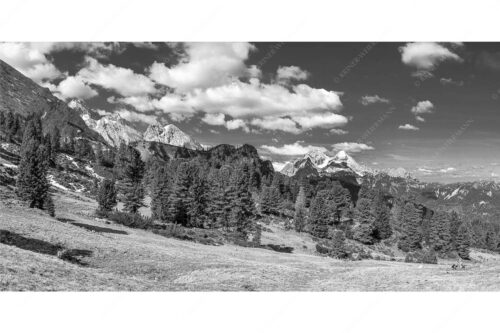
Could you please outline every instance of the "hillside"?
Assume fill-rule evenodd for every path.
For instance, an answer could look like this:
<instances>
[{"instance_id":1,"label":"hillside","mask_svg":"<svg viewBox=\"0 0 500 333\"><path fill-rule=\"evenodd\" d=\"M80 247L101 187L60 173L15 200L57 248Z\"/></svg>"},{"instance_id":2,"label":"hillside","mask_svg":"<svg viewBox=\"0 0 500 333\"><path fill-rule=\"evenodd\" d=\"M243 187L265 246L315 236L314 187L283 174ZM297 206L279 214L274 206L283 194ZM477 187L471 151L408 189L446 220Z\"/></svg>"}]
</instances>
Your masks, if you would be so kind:
<instances>
[{"instance_id":1,"label":"hillside","mask_svg":"<svg viewBox=\"0 0 500 333\"><path fill-rule=\"evenodd\" d=\"M0 60L0 112L6 113L10 111L19 114L25 118L30 115L37 113L41 115L45 130L48 131L52 128L58 127L63 137L85 137L95 141L102 141L100 135L88 128L78 112L72 109L65 103L51 94L49 90L40 86L4 62Z\"/></svg>"},{"instance_id":2,"label":"hillside","mask_svg":"<svg viewBox=\"0 0 500 333\"><path fill-rule=\"evenodd\" d=\"M152 290L156 291L171 290L195 291L224 290L242 291L303 290L313 291L404 290L498 290L498 280L500 256L476 251L472 252L474 261L463 271L454 271L450 269L451 262L443 261L438 265L418 265L395 261L383 261L367 260L352 262L337 260L315 254L311 250L313 243L310 238L275 226L263 233L263 243L279 241L295 247L294 253L288 254L262 249L243 248L232 245L214 246L204 245L162 237L149 232L112 224L88 216L96 206L95 202L79 195L57 190L56 197L57 219L51 218L41 211L23 208L4 188L0 188L0 230L13 232L24 237L79 250L82 255L80 264L69 263L49 254L43 254L0 243L0 290Z\"/></svg>"}]
</instances>

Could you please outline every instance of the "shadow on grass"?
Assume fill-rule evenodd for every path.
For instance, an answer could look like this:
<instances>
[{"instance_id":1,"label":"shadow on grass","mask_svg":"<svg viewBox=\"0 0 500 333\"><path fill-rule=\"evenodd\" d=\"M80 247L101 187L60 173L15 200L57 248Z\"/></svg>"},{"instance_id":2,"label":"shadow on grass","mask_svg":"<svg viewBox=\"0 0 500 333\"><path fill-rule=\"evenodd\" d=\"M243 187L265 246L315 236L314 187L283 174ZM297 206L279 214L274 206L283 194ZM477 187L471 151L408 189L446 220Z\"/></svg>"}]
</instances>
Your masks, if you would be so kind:
<instances>
[{"instance_id":1,"label":"shadow on grass","mask_svg":"<svg viewBox=\"0 0 500 333\"><path fill-rule=\"evenodd\" d=\"M76 226L81 227L90 231L98 232L100 233L104 233L119 234L128 235L127 231L118 230L110 228L95 226L87 224L82 223L72 222L71 224Z\"/></svg>"},{"instance_id":2,"label":"shadow on grass","mask_svg":"<svg viewBox=\"0 0 500 333\"><path fill-rule=\"evenodd\" d=\"M19 248L25 250L48 255L56 256L62 260L83 266L88 266L88 264L81 261L81 258L92 256L92 251L88 250L74 249L66 249L59 245L54 244L41 240L32 238L28 238L6 230L0 230L0 243L5 245L14 246Z\"/></svg>"},{"instance_id":3,"label":"shadow on grass","mask_svg":"<svg viewBox=\"0 0 500 333\"><path fill-rule=\"evenodd\" d=\"M59 217L55 218L60 222L68 223L71 222L75 222L75 220L74 219Z\"/></svg>"}]
</instances>

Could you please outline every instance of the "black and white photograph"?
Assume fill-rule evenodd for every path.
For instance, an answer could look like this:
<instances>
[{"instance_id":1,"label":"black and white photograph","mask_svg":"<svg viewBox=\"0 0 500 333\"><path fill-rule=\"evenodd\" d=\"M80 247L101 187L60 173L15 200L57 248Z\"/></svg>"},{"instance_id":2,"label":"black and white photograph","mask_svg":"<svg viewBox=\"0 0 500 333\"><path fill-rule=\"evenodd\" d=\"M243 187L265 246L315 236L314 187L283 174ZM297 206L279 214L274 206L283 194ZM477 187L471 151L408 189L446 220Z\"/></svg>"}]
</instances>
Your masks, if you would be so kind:
<instances>
[{"instance_id":1,"label":"black and white photograph","mask_svg":"<svg viewBox=\"0 0 500 333\"><path fill-rule=\"evenodd\" d=\"M166 31L138 40L134 37L101 38L95 31L96 40L53 38L43 35L32 39L0 38L0 298L23 291L50 294L85 292L108 295L112 292L150 292L168 303L171 295L233 292L237 295L298 292L326 295L331 302L345 292L413 292L423 295L433 292L499 292L500 284L500 40L457 38L392 38L364 36L369 24L359 20L361 39L304 39L293 34L307 23L292 25L283 39L241 38L177 38ZM203 31L220 18L216 6L192 31ZM294 306L306 306L297 300Z\"/></svg>"}]
</instances>

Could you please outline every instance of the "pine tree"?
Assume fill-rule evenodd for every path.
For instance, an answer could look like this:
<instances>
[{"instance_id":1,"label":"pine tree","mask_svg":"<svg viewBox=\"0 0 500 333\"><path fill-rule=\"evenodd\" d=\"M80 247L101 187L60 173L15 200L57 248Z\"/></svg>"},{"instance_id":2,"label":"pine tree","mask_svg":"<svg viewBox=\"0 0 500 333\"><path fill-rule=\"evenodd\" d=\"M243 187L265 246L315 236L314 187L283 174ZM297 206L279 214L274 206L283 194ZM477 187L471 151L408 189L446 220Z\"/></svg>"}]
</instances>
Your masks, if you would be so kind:
<instances>
[{"instance_id":1,"label":"pine tree","mask_svg":"<svg viewBox=\"0 0 500 333\"><path fill-rule=\"evenodd\" d=\"M420 226L421 218L420 210L411 202L407 202L404 207L402 214L402 234L399 241L398 246L400 249L406 252L414 251L421 248L422 235Z\"/></svg>"},{"instance_id":2,"label":"pine tree","mask_svg":"<svg viewBox=\"0 0 500 333\"><path fill-rule=\"evenodd\" d=\"M458 215L455 211L452 211L451 215L450 216L450 232L452 248L453 250L457 250L457 245L458 231L462 223Z\"/></svg>"},{"instance_id":3,"label":"pine tree","mask_svg":"<svg viewBox=\"0 0 500 333\"><path fill-rule=\"evenodd\" d=\"M153 218L165 222L168 220L169 205L170 187L171 183L170 181L169 170L164 166L156 166L153 171L153 175L151 183L151 209Z\"/></svg>"},{"instance_id":4,"label":"pine tree","mask_svg":"<svg viewBox=\"0 0 500 333\"><path fill-rule=\"evenodd\" d=\"M374 215L375 220L374 223L374 236L380 240L389 238L392 234L392 229L390 223L390 211L384 199L383 193L379 192L375 198Z\"/></svg>"},{"instance_id":5,"label":"pine tree","mask_svg":"<svg viewBox=\"0 0 500 333\"><path fill-rule=\"evenodd\" d=\"M316 195L314 199L311 204L309 217L308 222L311 226L311 234L316 237L321 238L328 238L328 226L331 216L327 208L328 196L328 191L324 190L320 190Z\"/></svg>"},{"instance_id":6,"label":"pine tree","mask_svg":"<svg viewBox=\"0 0 500 333\"><path fill-rule=\"evenodd\" d=\"M306 222L306 200L304 188L301 186L295 203L294 224L294 229L298 232L302 232L304 229Z\"/></svg>"},{"instance_id":7,"label":"pine tree","mask_svg":"<svg viewBox=\"0 0 500 333\"><path fill-rule=\"evenodd\" d=\"M47 193L44 204L44 209L47 210L47 211L51 217L55 217L55 206L51 195L49 194L51 193Z\"/></svg>"},{"instance_id":8,"label":"pine tree","mask_svg":"<svg viewBox=\"0 0 500 333\"><path fill-rule=\"evenodd\" d=\"M173 223L180 224L186 227L189 221L188 210L190 202L190 196L189 191L191 183L191 179L189 171L189 164L186 162L182 162L179 166L177 170L176 176L171 193L169 199L170 206L169 209L169 215L171 216Z\"/></svg>"},{"instance_id":9,"label":"pine tree","mask_svg":"<svg viewBox=\"0 0 500 333\"><path fill-rule=\"evenodd\" d=\"M125 163L123 173L122 172L123 182L124 206L127 211L131 213L136 213L140 207L144 207L144 190L142 185L142 181L145 169L145 165L141 158L140 153L130 146L128 150L129 151L128 158Z\"/></svg>"},{"instance_id":10,"label":"pine tree","mask_svg":"<svg viewBox=\"0 0 500 333\"><path fill-rule=\"evenodd\" d=\"M456 250L461 259L470 259L470 247L471 243L470 226L468 223L462 223L458 229L456 240Z\"/></svg>"},{"instance_id":11,"label":"pine tree","mask_svg":"<svg viewBox=\"0 0 500 333\"><path fill-rule=\"evenodd\" d=\"M278 215L279 213L280 201L281 203L279 190L276 186L270 185L272 186L264 186L262 190L260 204L260 209L263 214L269 214Z\"/></svg>"},{"instance_id":12,"label":"pine tree","mask_svg":"<svg viewBox=\"0 0 500 333\"><path fill-rule=\"evenodd\" d=\"M349 191L345 188L338 182L334 182L333 186L329 192L329 199L331 202L330 206L334 213L334 223L338 226L340 223L342 218L347 217L346 215L349 208L350 200L351 202L351 197Z\"/></svg>"},{"instance_id":13,"label":"pine tree","mask_svg":"<svg viewBox=\"0 0 500 333\"><path fill-rule=\"evenodd\" d=\"M115 182L108 179L104 179L101 183L99 187L97 196L98 206L98 213L104 215L112 210L117 204L117 195L115 187Z\"/></svg>"},{"instance_id":14,"label":"pine tree","mask_svg":"<svg viewBox=\"0 0 500 333\"><path fill-rule=\"evenodd\" d=\"M448 253L451 249L450 223L449 215L445 212L437 211L433 216L430 221L430 235L429 240L432 247L434 251L442 253Z\"/></svg>"},{"instance_id":15,"label":"pine tree","mask_svg":"<svg viewBox=\"0 0 500 333\"><path fill-rule=\"evenodd\" d=\"M354 215L354 219L357 224L354 230L353 237L356 240L364 244L373 244L374 240L373 234L374 232L374 216L373 214L370 200L365 198L360 198L357 203Z\"/></svg>"},{"instance_id":16,"label":"pine tree","mask_svg":"<svg viewBox=\"0 0 500 333\"><path fill-rule=\"evenodd\" d=\"M189 190L189 202L188 206L189 226L202 228L209 223L208 211L208 200L209 202L208 194L209 190L206 179L205 175L201 174L201 170L197 170L199 171L193 175L193 180Z\"/></svg>"},{"instance_id":17,"label":"pine tree","mask_svg":"<svg viewBox=\"0 0 500 333\"><path fill-rule=\"evenodd\" d=\"M30 120L28 123L24 132L20 155L21 157L18 169L19 170L17 182L17 195L23 200L28 201L31 208L38 208L43 209L43 204L46 198L49 187L47 179L48 164L47 161L47 151L44 145L41 144L41 127L37 126L36 120Z\"/></svg>"},{"instance_id":18,"label":"pine tree","mask_svg":"<svg viewBox=\"0 0 500 333\"><path fill-rule=\"evenodd\" d=\"M248 234L253 228L253 218L255 214L255 209L250 190L250 177L248 165L245 164L241 167L236 169L231 180L231 190L229 198L232 207L231 210L231 218L236 227L236 231L245 238L246 238Z\"/></svg>"}]
</instances>

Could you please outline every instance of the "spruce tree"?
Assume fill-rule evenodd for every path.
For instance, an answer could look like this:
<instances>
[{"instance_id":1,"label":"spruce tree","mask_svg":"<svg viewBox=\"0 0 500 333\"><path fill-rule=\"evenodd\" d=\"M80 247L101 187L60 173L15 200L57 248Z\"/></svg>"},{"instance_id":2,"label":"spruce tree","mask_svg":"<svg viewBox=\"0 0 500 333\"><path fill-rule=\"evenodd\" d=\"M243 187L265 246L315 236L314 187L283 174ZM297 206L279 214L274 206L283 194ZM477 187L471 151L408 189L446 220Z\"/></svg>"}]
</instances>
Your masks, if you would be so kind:
<instances>
[{"instance_id":1,"label":"spruce tree","mask_svg":"<svg viewBox=\"0 0 500 333\"><path fill-rule=\"evenodd\" d=\"M131 213L136 213L140 207L144 207L144 190L142 185L142 181L145 169L145 165L141 158L140 153L130 146L128 150L129 151L128 158L125 162L124 169L122 174L123 180L123 196L124 206L127 211Z\"/></svg>"},{"instance_id":2,"label":"spruce tree","mask_svg":"<svg viewBox=\"0 0 500 333\"><path fill-rule=\"evenodd\" d=\"M468 223L462 223L458 229L456 240L456 250L461 259L470 259L470 247L471 243L470 226Z\"/></svg>"},{"instance_id":3,"label":"spruce tree","mask_svg":"<svg viewBox=\"0 0 500 333\"><path fill-rule=\"evenodd\" d=\"M450 220L448 215L446 212L438 211L433 216L430 221L430 235L429 240L430 244L434 251L441 253L446 253L450 251L452 247L451 247L450 224Z\"/></svg>"},{"instance_id":4,"label":"spruce tree","mask_svg":"<svg viewBox=\"0 0 500 333\"><path fill-rule=\"evenodd\" d=\"M61 137L59 129L56 127L55 126L52 130L50 134L51 150L54 155L58 153L59 152L61 148L60 145Z\"/></svg>"},{"instance_id":5,"label":"spruce tree","mask_svg":"<svg viewBox=\"0 0 500 333\"><path fill-rule=\"evenodd\" d=\"M321 238L328 238L328 226L331 216L327 208L328 196L328 191L324 190L320 190L316 195L314 199L311 204L309 217L308 222L311 226L311 234L316 237Z\"/></svg>"},{"instance_id":6,"label":"spruce tree","mask_svg":"<svg viewBox=\"0 0 500 333\"><path fill-rule=\"evenodd\" d=\"M168 168L163 165L161 166L155 166L153 172L153 176L151 182L151 209L153 218L165 222L168 220L170 188L171 182Z\"/></svg>"},{"instance_id":7,"label":"spruce tree","mask_svg":"<svg viewBox=\"0 0 500 333\"><path fill-rule=\"evenodd\" d=\"M209 220L208 213L208 203L209 199L208 194L209 190L206 177L202 172L203 171L199 169L193 176L192 183L189 190L189 202L188 206L189 226L202 228L208 225Z\"/></svg>"},{"instance_id":8,"label":"spruce tree","mask_svg":"<svg viewBox=\"0 0 500 333\"><path fill-rule=\"evenodd\" d=\"M104 179L101 183L99 187L97 196L98 206L98 214L102 215L106 215L106 213L110 212L117 204L117 195L115 187L115 182L108 179Z\"/></svg>"},{"instance_id":9,"label":"spruce tree","mask_svg":"<svg viewBox=\"0 0 500 333\"><path fill-rule=\"evenodd\" d=\"M16 192L21 199L29 202L29 207L43 209L43 205L46 198L49 187L47 179L48 164L47 161L47 151L45 147L41 142L41 126L37 126L37 120L30 120L27 124L23 137L20 153L21 157L18 169L17 188Z\"/></svg>"},{"instance_id":10,"label":"spruce tree","mask_svg":"<svg viewBox=\"0 0 500 333\"><path fill-rule=\"evenodd\" d=\"M374 209L374 219L375 217L374 226L374 235L377 239L381 240L389 238L392 234L392 229L390 223L390 211L384 199L383 193L379 192L375 198Z\"/></svg>"},{"instance_id":11,"label":"spruce tree","mask_svg":"<svg viewBox=\"0 0 500 333\"><path fill-rule=\"evenodd\" d=\"M422 237L420 225L421 221L421 217L420 210L411 202L407 202L404 207L402 214L402 221L401 226L402 230L402 234L398 243L398 247L402 250L406 252L414 251L420 249L421 245Z\"/></svg>"},{"instance_id":12,"label":"spruce tree","mask_svg":"<svg viewBox=\"0 0 500 333\"><path fill-rule=\"evenodd\" d=\"M188 210L190 202L190 195L189 191L191 183L191 179L189 171L189 164L186 162L182 162L179 166L176 173L176 177L173 186L169 199L169 213L174 223L182 225L186 227L189 221Z\"/></svg>"},{"instance_id":13,"label":"spruce tree","mask_svg":"<svg viewBox=\"0 0 500 333\"><path fill-rule=\"evenodd\" d=\"M247 164L245 164L234 171L231 183L231 192L229 198L231 205L231 218L236 227L236 231L245 238L246 238L248 234L253 228L253 218L255 214L255 210L253 201L250 190L250 178L249 169Z\"/></svg>"},{"instance_id":14,"label":"spruce tree","mask_svg":"<svg viewBox=\"0 0 500 333\"><path fill-rule=\"evenodd\" d=\"M280 201L281 203L279 190L276 186L270 185L272 186L263 186L260 203L260 209L263 214L269 214L278 215L279 213Z\"/></svg>"},{"instance_id":15,"label":"spruce tree","mask_svg":"<svg viewBox=\"0 0 500 333\"><path fill-rule=\"evenodd\" d=\"M355 223L357 223L353 233L353 239L354 239L364 244L373 244L374 240L373 234L374 232L374 216L373 214L370 200L366 198L362 198L358 200L355 211L354 216Z\"/></svg>"},{"instance_id":16,"label":"spruce tree","mask_svg":"<svg viewBox=\"0 0 500 333\"><path fill-rule=\"evenodd\" d=\"M304 229L306 222L306 200L304 188L301 186L295 203L294 224L294 229L298 232L302 232Z\"/></svg>"}]
</instances>

